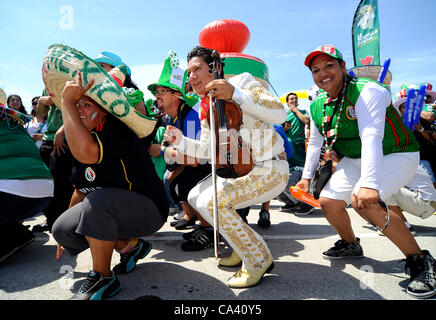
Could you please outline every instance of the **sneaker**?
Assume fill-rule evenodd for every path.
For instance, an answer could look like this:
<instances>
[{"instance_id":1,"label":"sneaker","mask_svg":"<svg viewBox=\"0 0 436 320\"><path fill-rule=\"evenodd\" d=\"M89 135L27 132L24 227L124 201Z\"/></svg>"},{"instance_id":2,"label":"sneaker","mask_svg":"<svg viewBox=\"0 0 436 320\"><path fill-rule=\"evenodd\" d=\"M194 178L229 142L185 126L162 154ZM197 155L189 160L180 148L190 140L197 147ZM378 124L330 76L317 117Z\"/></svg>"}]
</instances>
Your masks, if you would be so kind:
<instances>
[{"instance_id":1,"label":"sneaker","mask_svg":"<svg viewBox=\"0 0 436 320\"><path fill-rule=\"evenodd\" d=\"M257 223L258 226L264 228L266 228L270 226L271 224L270 220L270 216L269 212L265 210L261 210L259 213L259 219Z\"/></svg>"},{"instance_id":2,"label":"sneaker","mask_svg":"<svg viewBox=\"0 0 436 320\"><path fill-rule=\"evenodd\" d=\"M112 297L118 293L121 289L119 279L113 272L112 277L104 277L100 274L92 270L88 274L87 278L80 288L77 294L75 294L70 300L100 300Z\"/></svg>"},{"instance_id":3,"label":"sneaker","mask_svg":"<svg viewBox=\"0 0 436 320\"><path fill-rule=\"evenodd\" d=\"M202 228L198 230L198 232L191 239L183 243L182 242L181 249L184 251L199 251L208 248L212 247L214 245L213 236L213 232L212 230L208 230L208 228Z\"/></svg>"},{"instance_id":4,"label":"sneaker","mask_svg":"<svg viewBox=\"0 0 436 320\"><path fill-rule=\"evenodd\" d=\"M197 225L199 226L194 226L194 230L183 234L183 236L182 236L184 240L189 240L196 236L196 234L203 232L203 230L201 229L207 228L201 225Z\"/></svg>"},{"instance_id":5,"label":"sneaker","mask_svg":"<svg viewBox=\"0 0 436 320\"><path fill-rule=\"evenodd\" d=\"M436 261L427 250L422 250L422 254L418 254L410 255L405 259L406 263L405 268L409 275L410 273L411 280L407 288L407 293L418 298L427 298L431 297L436 294Z\"/></svg>"},{"instance_id":6,"label":"sneaker","mask_svg":"<svg viewBox=\"0 0 436 320\"><path fill-rule=\"evenodd\" d=\"M280 212L284 212L288 213L293 212L293 211L298 205L299 204L295 204L291 205L287 204L285 206L281 206L279 210Z\"/></svg>"},{"instance_id":7,"label":"sneaker","mask_svg":"<svg viewBox=\"0 0 436 320\"><path fill-rule=\"evenodd\" d=\"M339 240L333 245L335 246L323 253L323 258L329 260L333 260L347 258L358 258L363 257L363 250L360 244L360 239L356 237L356 242L352 243L349 243L343 240Z\"/></svg>"},{"instance_id":8,"label":"sneaker","mask_svg":"<svg viewBox=\"0 0 436 320\"><path fill-rule=\"evenodd\" d=\"M151 251L152 247L151 243L138 238L138 243L136 247L131 249L131 250L124 254L120 254L120 263L115 266L113 270L117 275L124 274L131 272L136 266L137 261L143 258Z\"/></svg>"},{"instance_id":9,"label":"sneaker","mask_svg":"<svg viewBox=\"0 0 436 320\"><path fill-rule=\"evenodd\" d=\"M293 208L291 212L292 212L296 215L302 216L310 214L314 209L315 208L310 205L305 203L301 203L297 206Z\"/></svg>"},{"instance_id":10,"label":"sneaker","mask_svg":"<svg viewBox=\"0 0 436 320\"><path fill-rule=\"evenodd\" d=\"M178 210L176 214L175 212L173 219L176 220L180 220L184 218L184 211L180 209L176 209Z\"/></svg>"}]
</instances>

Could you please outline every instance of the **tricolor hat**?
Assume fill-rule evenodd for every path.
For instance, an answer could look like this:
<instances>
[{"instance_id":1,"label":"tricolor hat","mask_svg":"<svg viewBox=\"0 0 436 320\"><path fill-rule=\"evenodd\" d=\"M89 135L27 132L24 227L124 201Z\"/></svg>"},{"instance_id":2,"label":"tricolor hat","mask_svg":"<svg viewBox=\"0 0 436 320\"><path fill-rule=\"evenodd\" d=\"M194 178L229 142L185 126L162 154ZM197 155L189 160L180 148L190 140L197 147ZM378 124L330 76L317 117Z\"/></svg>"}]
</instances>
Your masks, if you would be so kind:
<instances>
[{"instance_id":1,"label":"tricolor hat","mask_svg":"<svg viewBox=\"0 0 436 320\"><path fill-rule=\"evenodd\" d=\"M157 83L150 84L147 89L154 95L156 95L156 87L158 86L167 87L175 90L181 93L182 97L186 104L190 107L194 106L199 100L194 96L187 96L184 91L186 80L185 71L179 67L180 62L178 58L175 50L170 50L168 53L168 57L165 61L160 77Z\"/></svg>"},{"instance_id":2,"label":"tricolor hat","mask_svg":"<svg viewBox=\"0 0 436 320\"><path fill-rule=\"evenodd\" d=\"M129 67L123 62L119 56L113 53L106 51L102 51L94 60L95 62L100 63L105 63L115 67L122 65L126 66L127 73L128 75L132 75Z\"/></svg>"},{"instance_id":3,"label":"tricolor hat","mask_svg":"<svg viewBox=\"0 0 436 320\"><path fill-rule=\"evenodd\" d=\"M42 72L43 79L46 89L56 106L61 109L61 95L67 81L75 80L78 71L80 71L82 76L83 85L85 85L94 78L95 82L90 89L84 94L96 102L104 109L124 123L141 138L145 137L152 133L155 127L156 121L139 113L130 103L121 86L96 62L77 50L64 45L57 44L50 46L43 61ZM122 71L123 67L117 69ZM122 77L119 73L118 77Z\"/></svg>"},{"instance_id":4,"label":"tricolor hat","mask_svg":"<svg viewBox=\"0 0 436 320\"><path fill-rule=\"evenodd\" d=\"M338 59L342 61L344 61L343 56L341 53L335 46L331 45L324 45L319 47L313 51L305 58L305 63L304 61L305 66L310 67L312 60L317 56L323 54L325 54L333 58Z\"/></svg>"},{"instance_id":5,"label":"tricolor hat","mask_svg":"<svg viewBox=\"0 0 436 320\"><path fill-rule=\"evenodd\" d=\"M0 105L6 107L7 103L7 98L6 94L4 90L0 88Z\"/></svg>"},{"instance_id":6,"label":"tricolor hat","mask_svg":"<svg viewBox=\"0 0 436 320\"><path fill-rule=\"evenodd\" d=\"M394 108L398 111L399 111L399 106L407 101L407 99L408 89L404 88L397 92L395 96L396 100L393 103Z\"/></svg>"}]
</instances>

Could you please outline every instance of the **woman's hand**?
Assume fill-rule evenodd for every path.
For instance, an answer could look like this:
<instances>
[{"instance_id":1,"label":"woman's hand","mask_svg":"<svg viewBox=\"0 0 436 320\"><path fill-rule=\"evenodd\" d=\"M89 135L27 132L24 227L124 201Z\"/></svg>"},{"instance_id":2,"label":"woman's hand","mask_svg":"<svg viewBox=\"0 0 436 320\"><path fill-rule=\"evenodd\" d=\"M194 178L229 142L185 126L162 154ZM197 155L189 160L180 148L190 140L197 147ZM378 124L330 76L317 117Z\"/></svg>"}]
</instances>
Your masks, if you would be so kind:
<instances>
[{"instance_id":1,"label":"woman's hand","mask_svg":"<svg viewBox=\"0 0 436 320\"><path fill-rule=\"evenodd\" d=\"M304 190L305 192L309 192L310 188L311 179L301 179L295 186L300 188Z\"/></svg>"},{"instance_id":2,"label":"woman's hand","mask_svg":"<svg viewBox=\"0 0 436 320\"><path fill-rule=\"evenodd\" d=\"M43 134L39 134L35 133L37 134L32 134L31 138L32 136L32 138L35 142L40 141L42 140L43 136Z\"/></svg>"},{"instance_id":3,"label":"woman's hand","mask_svg":"<svg viewBox=\"0 0 436 320\"><path fill-rule=\"evenodd\" d=\"M353 201L357 201L357 208L362 209L369 209L377 205L378 201L380 200L380 196L378 190L374 189L361 187L357 195L353 195Z\"/></svg>"},{"instance_id":4,"label":"woman's hand","mask_svg":"<svg viewBox=\"0 0 436 320\"><path fill-rule=\"evenodd\" d=\"M166 141L174 145L178 145L182 139L183 135L182 131L175 127L170 125L168 125L166 129L163 138L164 136L164 141Z\"/></svg>"},{"instance_id":5,"label":"woman's hand","mask_svg":"<svg viewBox=\"0 0 436 320\"><path fill-rule=\"evenodd\" d=\"M65 86L62 92L62 100L66 102L71 102L71 104L65 104L66 106L75 105L80 99L91 87L94 83L94 79L90 80L86 86L82 86L82 77L80 71L77 71L77 73L76 80L68 81L67 81Z\"/></svg>"}]
</instances>

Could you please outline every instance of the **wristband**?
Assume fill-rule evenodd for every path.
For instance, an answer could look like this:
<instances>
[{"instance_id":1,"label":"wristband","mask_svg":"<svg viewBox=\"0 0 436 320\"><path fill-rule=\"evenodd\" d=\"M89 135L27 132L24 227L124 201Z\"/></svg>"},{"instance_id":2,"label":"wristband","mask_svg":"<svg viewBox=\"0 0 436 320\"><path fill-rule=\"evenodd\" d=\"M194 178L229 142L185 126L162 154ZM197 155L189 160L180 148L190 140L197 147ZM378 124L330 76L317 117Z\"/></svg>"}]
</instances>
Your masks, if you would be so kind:
<instances>
[{"instance_id":1,"label":"wristband","mask_svg":"<svg viewBox=\"0 0 436 320\"><path fill-rule=\"evenodd\" d=\"M163 156L164 156L165 151L167 147L163 146L161 148L160 155Z\"/></svg>"}]
</instances>

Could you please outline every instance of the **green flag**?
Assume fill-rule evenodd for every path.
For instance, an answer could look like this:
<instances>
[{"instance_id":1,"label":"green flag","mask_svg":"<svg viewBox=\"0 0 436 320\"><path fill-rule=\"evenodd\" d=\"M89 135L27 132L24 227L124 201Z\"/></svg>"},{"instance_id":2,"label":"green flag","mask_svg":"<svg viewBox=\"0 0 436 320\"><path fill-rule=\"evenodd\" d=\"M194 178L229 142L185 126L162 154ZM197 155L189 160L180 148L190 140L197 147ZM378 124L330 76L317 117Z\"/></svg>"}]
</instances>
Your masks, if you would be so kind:
<instances>
[{"instance_id":1,"label":"green flag","mask_svg":"<svg viewBox=\"0 0 436 320\"><path fill-rule=\"evenodd\" d=\"M378 12L378 0L361 0L355 13L352 28L353 50L354 63L356 67L367 65L380 65L380 34Z\"/></svg>"}]
</instances>

